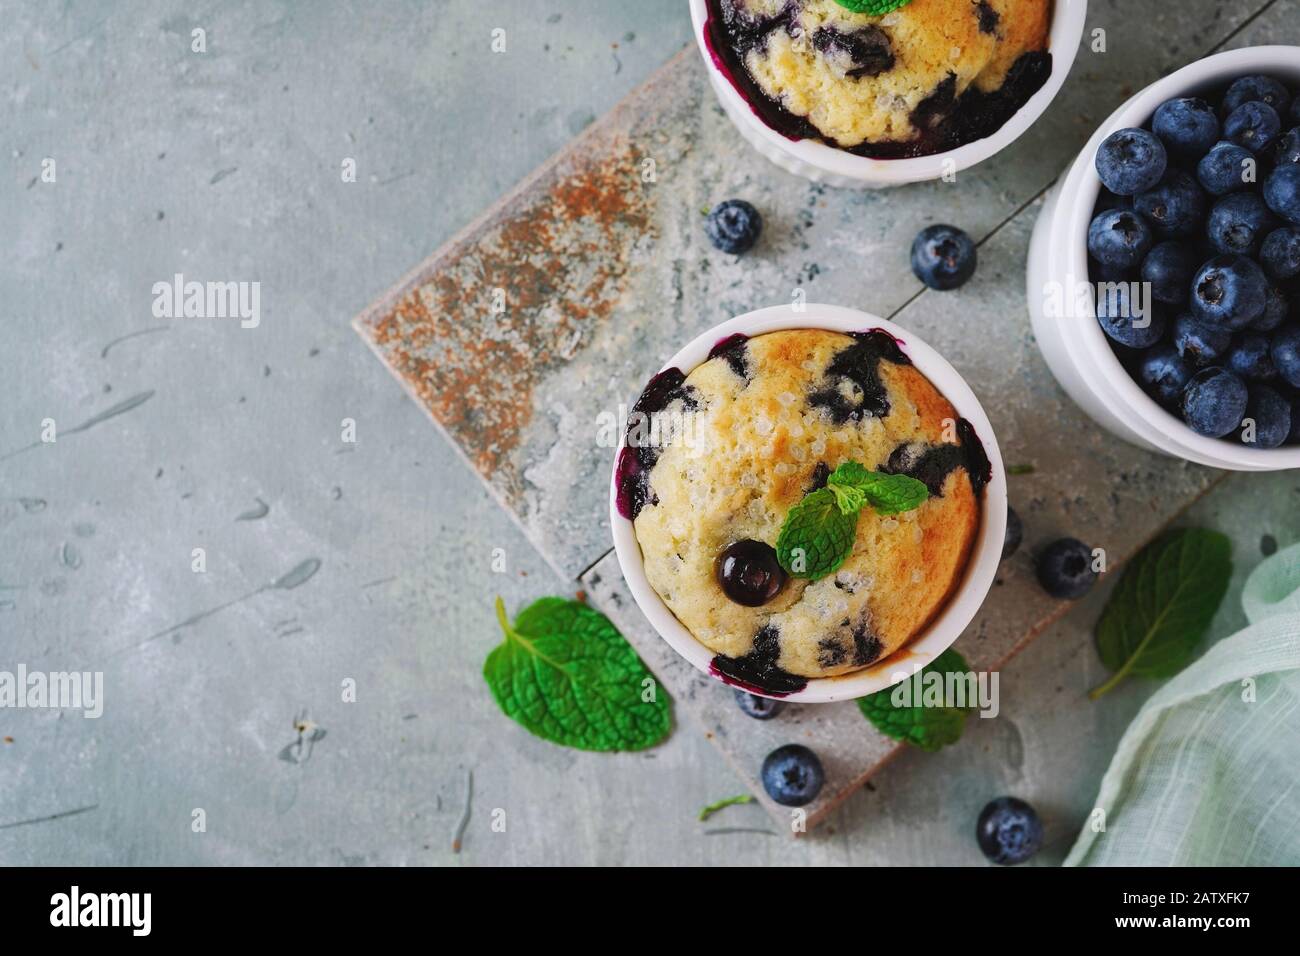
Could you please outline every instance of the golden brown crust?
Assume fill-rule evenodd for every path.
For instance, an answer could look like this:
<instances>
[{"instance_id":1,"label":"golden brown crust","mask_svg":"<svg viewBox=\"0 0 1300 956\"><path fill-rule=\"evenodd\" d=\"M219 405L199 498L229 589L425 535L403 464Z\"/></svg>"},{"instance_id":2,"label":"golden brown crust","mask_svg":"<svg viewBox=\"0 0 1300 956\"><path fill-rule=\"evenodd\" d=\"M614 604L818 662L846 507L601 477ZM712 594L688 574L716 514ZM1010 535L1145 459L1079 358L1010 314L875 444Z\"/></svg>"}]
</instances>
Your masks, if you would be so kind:
<instances>
[{"instance_id":1,"label":"golden brown crust","mask_svg":"<svg viewBox=\"0 0 1300 956\"><path fill-rule=\"evenodd\" d=\"M853 552L838 573L813 582L790 578L781 594L765 606L751 609L732 602L723 593L715 577L715 558L734 540L755 539L774 545L787 513L812 488L819 463L830 470L849 459L879 470L901 446L919 450L957 442L953 405L913 366L881 360L877 368L891 407L881 418L867 414L839 423L814 397L829 387L854 396L848 380L827 375L832 360L856 343L852 337L822 330L792 330L750 338L745 349L749 378L741 378L723 357L707 361L686 377L696 408L684 411L682 439L662 451L648 479L655 503L643 507L634 524L649 581L680 621L708 648L733 658L750 652L756 632L769 625L779 630L780 668L808 678L848 673L885 657L911 640L944 604L963 574L979 523L979 503L966 470L955 468L943 479L942 492L913 511L886 519L868 508L861 513Z\"/></svg>"}]
</instances>

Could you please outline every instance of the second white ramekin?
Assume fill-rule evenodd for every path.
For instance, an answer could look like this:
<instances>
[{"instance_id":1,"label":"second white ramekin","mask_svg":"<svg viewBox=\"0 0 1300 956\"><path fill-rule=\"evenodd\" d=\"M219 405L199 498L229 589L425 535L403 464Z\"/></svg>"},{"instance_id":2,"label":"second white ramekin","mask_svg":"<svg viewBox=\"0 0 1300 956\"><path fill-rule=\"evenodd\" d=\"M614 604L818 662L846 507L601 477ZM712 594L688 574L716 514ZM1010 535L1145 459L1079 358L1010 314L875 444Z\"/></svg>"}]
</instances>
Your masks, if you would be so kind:
<instances>
[{"instance_id":1,"label":"second white ramekin","mask_svg":"<svg viewBox=\"0 0 1300 956\"><path fill-rule=\"evenodd\" d=\"M1086 238L1101 185L1094 164L1096 150L1106 136L1118 129L1143 126L1161 103L1170 98L1207 92L1245 74L1262 73L1276 76L1294 86L1300 82L1300 46L1262 46L1222 52L1188 65L1138 92L1104 121L1067 171L1048 194L1033 231L1028 254L1026 297L1035 334L1044 358L1062 387L1085 412L1108 431L1133 444L1207 466L1239 471L1268 471L1300 468L1300 447L1258 448L1198 434L1144 393L1113 353L1089 303L1085 309L1056 309L1057 303L1076 304L1075 290L1089 281Z\"/></svg>"},{"instance_id":2,"label":"second white ramekin","mask_svg":"<svg viewBox=\"0 0 1300 956\"><path fill-rule=\"evenodd\" d=\"M865 669L841 676L809 679L804 689L782 698L789 701L821 703L862 697L898 683L937 657L958 639L985 599L998 570L1005 535L1008 498L1004 465L991 424L969 385L943 357L912 332L869 313L838 306L808 304L798 313L789 305L764 308L728 320L698 336L665 363L660 370L675 367L687 374L704 362L715 343L737 333L752 337L777 330L814 328L847 333L880 329L895 337L910 360L952 404L959 417L969 420L991 463L992 474L983 495L980 528L960 584L930 624L898 653ZM622 444L615 454L610 493L610 519L616 555L630 592L652 626L675 651L707 675L715 653L696 639L670 610L648 582L632 522L620 514L617 505L617 461Z\"/></svg>"},{"instance_id":3,"label":"second white ramekin","mask_svg":"<svg viewBox=\"0 0 1300 956\"><path fill-rule=\"evenodd\" d=\"M711 84L727 115L742 135L762 155L790 173L812 180L843 188L879 188L939 179L985 160L1018 138L1047 108L1063 84L1074 61L1084 30L1088 0L1055 0L1049 36L1052 67L1047 81L1004 125L989 136L939 154L905 159L875 159L862 157L814 140L792 140L773 129L761 120L715 63L704 34L708 11L704 0L689 0L693 29Z\"/></svg>"}]
</instances>

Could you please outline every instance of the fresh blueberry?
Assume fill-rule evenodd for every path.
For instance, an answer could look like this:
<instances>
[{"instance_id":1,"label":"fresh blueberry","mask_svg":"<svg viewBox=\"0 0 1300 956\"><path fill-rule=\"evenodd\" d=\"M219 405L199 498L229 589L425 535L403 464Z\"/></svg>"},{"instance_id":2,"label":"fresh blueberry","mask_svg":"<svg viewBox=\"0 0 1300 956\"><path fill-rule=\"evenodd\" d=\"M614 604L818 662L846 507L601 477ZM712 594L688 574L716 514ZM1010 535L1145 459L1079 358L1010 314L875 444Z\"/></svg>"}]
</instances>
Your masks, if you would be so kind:
<instances>
[{"instance_id":1,"label":"fresh blueberry","mask_svg":"<svg viewBox=\"0 0 1300 956\"><path fill-rule=\"evenodd\" d=\"M1293 224L1300 224L1300 165L1287 164L1276 167L1264 182L1263 195L1268 207L1284 219Z\"/></svg>"},{"instance_id":2,"label":"fresh blueberry","mask_svg":"<svg viewBox=\"0 0 1300 956\"><path fill-rule=\"evenodd\" d=\"M1094 212L1099 212L1111 209L1133 209L1133 197L1115 194L1103 186L1099 190L1099 195L1094 207Z\"/></svg>"},{"instance_id":3,"label":"fresh blueberry","mask_svg":"<svg viewBox=\"0 0 1300 956\"><path fill-rule=\"evenodd\" d=\"M1143 129L1127 128L1111 133L1099 146L1095 159L1095 166L1102 183L1113 192L1120 195L1134 195L1150 189L1156 185L1165 172L1167 157L1164 146L1156 135Z\"/></svg>"},{"instance_id":4,"label":"fresh blueberry","mask_svg":"<svg viewBox=\"0 0 1300 956\"><path fill-rule=\"evenodd\" d=\"M1300 395L1297 395L1292 402L1292 422L1290 434L1287 439L1287 443L1295 445L1300 443Z\"/></svg>"},{"instance_id":5,"label":"fresh blueberry","mask_svg":"<svg viewBox=\"0 0 1300 956\"><path fill-rule=\"evenodd\" d=\"M777 700L752 694L737 688L734 693L736 702L740 710L750 717L759 720L767 720L777 716L784 707L784 702Z\"/></svg>"},{"instance_id":6,"label":"fresh blueberry","mask_svg":"<svg viewBox=\"0 0 1300 956\"><path fill-rule=\"evenodd\" d=\"M1225 114L1230 114L1245 103L1252 101L1266 103L1280 114L1285 113L1291 101L1291 95L1283 84L1274 78L1262 75L1248 75L1235 80L1229 87L1223 98L1223 110Z\"/></svg>"},{"instance_id":7,"label":"fresh blueberry","mask_svg":"<svg viewBox=\"0 0 1300 956\"><path fill-rule=\"evenodd\" d=\"M1287 131L1278 141L1273 151L1273 160L1276 165L1289 164L1300 164L1300 125Z\"/></svg>"},{"instance_id":8,"label":"fresh blueberry","mask_svg":"<svg viewBox=\"0 0 1300 956\"><path fill-rule=\"evenodd\" d=\"M1194 233L1205 214L1205 195L1195 179L1188 173L1179 169L1169 169L1155 187L1136 196L1134 200L1134 209L1148 221L1156 235L1165 238L1190 236Z\"/></svg>"},{"instance_id":9,"label":"fresh blueberry","mask_svg":"<svg viewBox=\"0 0 1300 956\"><path fill-rule=\"evenodd\" d=\"M1230 330L1202 322L1189 313L1182 313L1175 320L1173 330L1173 342L1180 355L1193 366L1199 367L1215 363L1225 354L1231 344L1232 334Z\"/></svg>"},{"instance_id":10,"label":"fresh blueberry","mask_svg":"<svg viewBox=\"0 0 1300 956\"><path fill-rule=\"evenodd\" d=\"M1143 355L1138 366L1138 377L1145 389L1157 402L1168 408L1178 408L1186 384L1192 374L1187 362L1173 345L1165 344L1152 349Z\"/></svg>"},{"instance_id":11,"label":"fresh blueberry","mask_svg":"<svg viewBox=\"0 0 1300 956\"><path fill-rule=\"evenodd\" d=\"M1272 144L1280 134L1281 122L1276 111L1266 103L1253 100L1243 104L1232 111L1224 121L1223 132L1225 139L1245 148L1257 153Z\"/></svg>"},{"instance_id":12,"label":"fresh blueberry","mask_svg":"<svg viewBox=\"0 0 1300 956\"><path fill-rule=\"evenodd\" d=\"M1296 96L1292 98L1287 115L1288 121L1293 124L1300 124L1300 96ZM1279 110L1279 116L1283 112Z\"/></svg>"},{"instance_id":13,"label":"fresh blueberry","mask_svg":"<svg viewBox=\"0 0 1300 956\"><path fill-rule=\"evenodd\" d=\"M943 224L935 224L925 228L916 236L911 249L911 266L914 273L924 284L933 289L943 291L952 290L964 284L975 271L977 260L976 247L966 232L954 226Z\"/></svg>"},{"instance_id":14,"label":"fresh blueberry","mask_svg":"<svg viewBox=\"0 0 1300 956\"><path fill-rule=\"evenodd\" d=\"M1235 330L1245 328L1263 314L1266 305L1267 281L1261 269L1253 260L1241 255L1219 255L1204 263L1193 279L1190 301L1191 312L1197 319L1213 326Z\"/></svg>"},{"instance_id":15,"label":"fresh blueberry","mask_svg":"<svg viewBox=\"0 0 1300 956\"><path fill-rule=\"evenodd\" d=\"M775 549L767 543L751 539L744 539L733 543L723 550L716 561L716 573L719 584L725 595L732 601L743 606L756 607L767 603L779 593L786 581L786 573L779 563Z\"/></svg>"},{"instance_id":16,"label":"fresh blueberry","mask_svg":"<svg viewBox=\"0 0 1300 956\"><path fill-rule=\"evenodd\" d=\"M1028 803L1013 797L999 797L986 805L979 815L976 828L977 843L984 854L991 862L1006 865L1022 863L1029 859L1040 849L1043 839L1043 825L1036 811Z\"/></svg>"},{"instance_id":17,"label":"fresh blueberry","mask_svg":"<svg viewBox=\"0 0 1300 956\"><path fill-rule=\"evenodd\" d=\"M1104 265L1125 269L1136 268L1150 248L1153 241L1152 231L1142 216L1127 210L1115 209L1100 213L1092 221L1088 229L1087 248L1092 257Z\"/></svg>"},{"instance_id":18,"label":"fresh blueberry","mask_svg":"<svg viewBox=\"0 0 1300 956\"><path fill-rule=\"evenodd\" d=\"M1277 285L1270 285L1266 293L1266 302L1264 312L1249 327L1252 331L1263 332L1272 332L1281 326L1289 316L1290 304L1287 295Z\"/></svg>"},{"instance_id":19,"label":"fresh blueberry","mask_svg":"<svg viewBox=\"0 0 1300 956\"><path fill-rule=\"evenodd\" d=\"M1138 279L1138 270L1108 265L1089 259L1089 272L1091 280L1098 282L1127 283Z\"/></svg>"},{"instance_id":20,"label":"fresh blueberry","mask_svg":"<svg viewBox=\"0 0 1300 956\"><path fill-rule=\"evenodd\" d=\"M1110 339L1128 348L1141 349L1152 346L1162 338L1167 326L1167 318L1163 311L1156 309L1153 303L1141 301L1141 291L1134 299L1133 290L1142 288L1140 283L1097 283L1096 315L1101 328Z\"/></svg>"},{"instance_id":21,"label":"fresh blueberry","mask_svg":"<svg viewBox=\"0 0 1300 956\"><path fill-rule=\"evenodd\" d=\"M1247 177L1247 170L1254 171L1255 157L1251 151L1231 142L1221 141L1214 146L1201 158L1196 167L1197 180L1210 195L1218 196L1243 189L1254 180Z\"/></svg>"},{"instance_id":22,"label":"fresh blueberry","mask_svg":"<svg viewBox=\"0 0 1300 956\"><path fill-rule=\"evenodd\" d=\"M753 205L743 200L727 200L714 207L707 217L705 229L710 242L723 253L742 254L755 246L762 229L762 217Z\"/></svg>"},{"instance_id":23,"label":"fresh blueberry","mask_svg":"<svg viewBox=\"0 0 1300 956\"><path fill-rule=\"evenodd\" d=\"M1300 275L1300 228L1293 226L1284 226L1268 234L1262 243L1259 258L1264 270L1275 279L1284 280Z\"/></svg>"},{"instance_id":24,"label":"fresh blueberry","mask_svg":"<svg viewBox=\"0 0 1300 956\"><path fill-rule=\"evenodd\" d=\"M1292 404L1275 390L1265 385L1252 385L1249 389L1249 396L1243 421L1244 427L1253 422L1253 428L1243 427L1240 438L1243 444L1250 444L1264 448L1276 448L1288 440L1292 427Z\"/></svg>"},{"instance_id":25,"label":"fresh blueberry","mask_svg":"<svg viewBox=\"0 0 1300 956\"><path fill-rule=\"evenodd\" d=\"M1008 505L1007 514L1007 520L1001 557L1005 559L1015 552L1019 547L1023 538L1023 524L1017 512Z\"/></svg>"},{"instance_id":26,"label":"fresh blueberry","mask_svg":"<svg viewBox=\"0 0 1300 956\"><path fill-rule=\"evenodd\" d=\"M1206 224L1206 235L1217 252L1250 255L1257 254L1264 237L1279 224L1258 194L1252 191L1231 194L1218 199L1211 209Z\"/></svg>"},{"instance_id":27,"label":"fresh blueberry","mask_svg":"<svg viewBox=\"0 0 1300 956\"><path fill-rule=\"evenodd\" d=\"M1238 376L1220 367L1211 367L1200 370L1189 382L1184 393L1182 406L1184 421L1197 433L1213 437L1222 437L1236 429L1245 413L1248 397L1247 386Z\"/></svg>"},{"instance_id":28,"label":"fresh blueberry","mask_svg":"<svg viewBox=\"0 0 1300 956\"><path fill-rule=\"evenodd\" d=\"M1093 568L1093 552L1087 545L1075 538L1064 538L1051 543L1039 556L1037 562L1037 577L1040 584L1050 596L1060 599L1073 599L1081 597L1091 589L1098 575Z\"/></svg>"},{"instance_id":29,"label":"fresh blueberry","mask_svg":"<svg viewBox=\"0 0 1300 956\"><path fill-rule=\"evenodd\" d=\"M1184 304L1188 299L1191 282L1200 260L1192 246L1185 242L1168 240L1155 245L1143 260L1141 268L1141 280L1151 284L1151 295L1156 301L1172 305Z\"/></svg>"},{"instance_id":30,"label":"fresh blueberry","mask_svg":"<svg viewBox=\"0 0 1300 956\"><path fill-rule=\"evenodd\" d=\"M1201 98L1185 97L1168 100L1159 106L1155 112L1152 123L1153 130L1170 153L1190 158L1199 157L1209 150L1219 138L1220 124L1211 106Z\"/></svg>"},{"instance_id":31,"label":"fresh blueberry","mask_svg":"<svg viewBox=\"0 0 1300 956\"><path fill-rule=\"evenodd\" d=\"M1300 388L1300 325L1288 325L1274 333L1271 345L1270 356L1276 369L1284 380L1294 387Z\"/></svg>"},{"instance_id":32,"label":"fresh blueberry","mask_svg":"<svg viewBox=\"0 0 1300 956\"><path fill-rule=\"evenodd\" d=\"M1277 371L1270 357L1270 339L1265 335L1253 332L1249 332L1239 337L1226 354L1225 368L1242 378L1251 381L1266 382L1276 377Z\"/></svg>"},{"instance_id":33,"label":"fresh blueberry","mask_svg":"<svg viewBox=\"0 0 1300 956\"><path fill-rule=\"evenodd\" d=\"M802 806L812 801L820 791L824 782L824 773L822 765L815 753L803 745L789 744L778 748L767 755L761 767L761 779L767 793L775 802L787 806Z\"/></svg>"}]
</instances>

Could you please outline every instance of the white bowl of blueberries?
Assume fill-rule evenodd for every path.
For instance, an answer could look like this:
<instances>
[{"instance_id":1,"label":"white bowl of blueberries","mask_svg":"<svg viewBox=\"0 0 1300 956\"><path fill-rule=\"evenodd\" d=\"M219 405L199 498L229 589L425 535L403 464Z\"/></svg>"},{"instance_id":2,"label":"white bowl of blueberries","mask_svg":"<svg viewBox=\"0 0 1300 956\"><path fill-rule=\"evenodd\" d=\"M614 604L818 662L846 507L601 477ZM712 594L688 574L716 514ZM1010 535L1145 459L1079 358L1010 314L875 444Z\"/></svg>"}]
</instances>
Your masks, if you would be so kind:
<instances>
[{"instance_id":1,"label":"white bowl of blueberries","mask_svg":"<svg viewBox=\"0 0 1300 956\"><path fill-rule=\"evenodd\" d=\"M1136 444L1201 464L1233 470L1276 470L1300 467L1300 46L1268 46L1229 51L1195 62L1140 91L1104 122L1047 198L1031 239L1027 276L1027 298L1037 340L1052 371L1070 396L1104 428Z\"/></svg>"}]
</instances>

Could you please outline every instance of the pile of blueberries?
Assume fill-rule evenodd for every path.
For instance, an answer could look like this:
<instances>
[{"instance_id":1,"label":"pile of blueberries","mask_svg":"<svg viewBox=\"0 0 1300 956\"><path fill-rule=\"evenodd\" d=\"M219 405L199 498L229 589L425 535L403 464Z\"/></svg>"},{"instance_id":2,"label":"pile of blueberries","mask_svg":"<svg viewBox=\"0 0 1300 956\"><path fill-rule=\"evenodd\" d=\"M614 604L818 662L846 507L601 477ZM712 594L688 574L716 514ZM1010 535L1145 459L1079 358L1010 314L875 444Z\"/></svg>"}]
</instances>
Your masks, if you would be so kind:
<instances>
[{"instance_id":1,"label":"pile of blueberries","mask_svg":"<svg viewBox=\"0 0 1300 956\"><path fill-rule=\"evenodd\" d=\"M1086 237L1098 320L1118 357L1144 390L1198 433L1267 448L1300 441L1300 233L1300 98L1273 77L1255 75L1240 77L1216 98L1180 97L1159 105L1147 129L1127 128L1111 133L1098 148L1094 164L1104 186Z\"/></svg>"}]
</instances>

